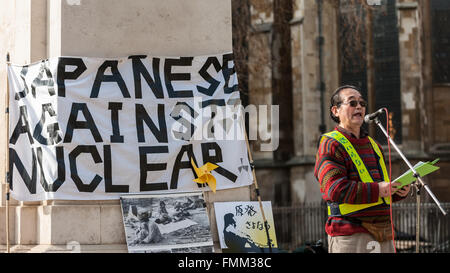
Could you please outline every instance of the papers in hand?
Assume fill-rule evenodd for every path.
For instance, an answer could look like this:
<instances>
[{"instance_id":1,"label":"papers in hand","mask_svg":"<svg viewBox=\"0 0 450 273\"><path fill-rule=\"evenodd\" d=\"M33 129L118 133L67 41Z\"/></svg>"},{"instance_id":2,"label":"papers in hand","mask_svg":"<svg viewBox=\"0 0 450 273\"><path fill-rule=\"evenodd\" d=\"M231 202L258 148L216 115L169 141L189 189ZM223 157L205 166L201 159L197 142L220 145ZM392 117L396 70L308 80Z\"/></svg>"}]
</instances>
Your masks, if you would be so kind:
<instances>
[{"instance_id":1,"label":"papers in hand","mask_svg":"<svg viewBox=\"0 0 450 273\"><path fill-rule=\"evenodd\" d=\"M413 166L414 170L422 177L439 169L439 167L433 165L438 162L439 158L431 162L423 162L421 161L417 163L417 164ZM409 170L391 182L397 182L401 183L401 185L397 187L399 189L409 184L410 184L416 180L412 171L413 170Z\"/></svg>"}]
</instances>

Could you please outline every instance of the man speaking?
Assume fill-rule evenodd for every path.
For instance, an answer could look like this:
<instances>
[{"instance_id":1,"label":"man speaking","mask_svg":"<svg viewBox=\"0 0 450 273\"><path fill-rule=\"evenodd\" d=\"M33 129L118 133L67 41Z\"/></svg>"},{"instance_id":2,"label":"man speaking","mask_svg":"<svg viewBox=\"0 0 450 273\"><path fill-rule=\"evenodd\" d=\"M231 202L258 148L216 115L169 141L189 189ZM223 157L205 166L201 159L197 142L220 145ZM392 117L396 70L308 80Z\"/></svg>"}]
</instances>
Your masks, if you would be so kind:
<instances>
[{"instance_id":1,"label":"man speaking","mask_svg":"<svg viewBox=\"0 0 450 273\"><path fill-rule=\"evenodd\" d=\"M323 199L327 202L328 218L325 229L328 235L329 253L357 253L372 252L374 247L381 252L390 253L394 251L391 225L390 220L390 202L389 177L380 145L373 140L361 127L363 123L367 105L357 87L346 85L335 90L331 98L330 111L330 116L338 125L333 131L325 134L321 137L318 150L316 155L315 176L320 184L320 188ZM393 193L392 200L395 202L406 197L410 189L409 185ZM392 193L395 187L400 183L392 183Z\"/></svg>"}]
</instances>

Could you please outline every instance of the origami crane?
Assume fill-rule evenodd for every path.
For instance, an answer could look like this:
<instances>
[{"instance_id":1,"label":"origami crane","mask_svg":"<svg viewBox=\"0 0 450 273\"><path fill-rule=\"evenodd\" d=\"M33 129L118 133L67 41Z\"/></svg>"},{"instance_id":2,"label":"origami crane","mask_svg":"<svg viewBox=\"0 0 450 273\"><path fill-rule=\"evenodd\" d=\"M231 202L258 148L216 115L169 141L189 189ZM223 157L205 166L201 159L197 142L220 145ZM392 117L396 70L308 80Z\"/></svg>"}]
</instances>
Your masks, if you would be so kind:
<instances>
[{"instance_id":1,"label":"origami crane","mask_svg":"<svg viewBox=\"0 0 450 273\"><path fill-rule=\"evenodd\" d=\"M216 165L208 162L204 165L199 168L198 169L192 158L191 159L191 163L197 176L197 178L193 180L195 182L199 184L203 184L207 183L208 185L215 194L216 190L216 181L215 177L211 174L211 171L219 167L219 166Z\"/></svg>"}]
</instances>

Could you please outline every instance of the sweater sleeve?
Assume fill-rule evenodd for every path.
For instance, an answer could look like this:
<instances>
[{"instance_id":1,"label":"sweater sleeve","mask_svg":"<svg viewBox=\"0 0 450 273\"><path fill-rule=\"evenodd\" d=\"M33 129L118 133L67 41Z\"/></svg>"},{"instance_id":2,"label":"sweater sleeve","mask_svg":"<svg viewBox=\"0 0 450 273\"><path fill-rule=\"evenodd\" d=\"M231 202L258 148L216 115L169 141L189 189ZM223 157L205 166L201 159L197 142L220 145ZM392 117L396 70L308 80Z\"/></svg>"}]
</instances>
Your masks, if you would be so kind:
<instances>
[{"instance_id":1,"label":"sweater sleeve","mask_svg":"<svg viewBox=\"0 0 450 273\"><path fill-rule=\"evenodd\" d=\"M341 203L358 204L364 204L376 202L378 201L379 191L377 183L365 183L348 179L348 173L346 163L346 158L347 154L340 144L336 140L326 137L320 142L316 157L316 161L314 174L320 185L320 189L322 194L322 198L326 201ZM352 159L348 158L347 161L350 160L350 164Z\"/></svg>"}]
</instances>

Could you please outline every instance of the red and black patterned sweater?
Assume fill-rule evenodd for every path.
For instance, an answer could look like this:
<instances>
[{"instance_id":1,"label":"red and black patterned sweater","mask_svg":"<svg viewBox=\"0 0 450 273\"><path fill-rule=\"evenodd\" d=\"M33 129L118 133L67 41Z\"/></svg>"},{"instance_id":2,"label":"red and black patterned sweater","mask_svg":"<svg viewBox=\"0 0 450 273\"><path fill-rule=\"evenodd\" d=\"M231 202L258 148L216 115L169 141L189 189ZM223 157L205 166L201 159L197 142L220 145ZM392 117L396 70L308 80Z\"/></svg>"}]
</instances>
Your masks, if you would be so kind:
<instances>
[{"instance_id":1,"label":"red and black patterned sweater","mask_svg":"<svg viewBox=\"0 0 450 273\"><path fill-rule=\"evenodd\" d=\"M320 144L316 155L315 176L320 184L320 189L323 199L328 202L346 203L353 204L363 204L377 202L379 195L378 183L364 183L360 180L357 169L353 163L351 158L340 143L332 138L327 137ZM329 217L325 228L328 235L333 236L350 235L356 233L369 233L360 223L364 221L375 223L390 221L389 210L389 205L383 203L354 213L350 216L340 217ZM352 144L364 163L374 182L380 182L384 181L381 167L378 162L378 156L373 149L366 133L362 133L360 138L357 138L352 134L339 126L334 129L342 133ZM395 202L404 198L394 194L393 201Z\"/></svg>"}]
</instances>

